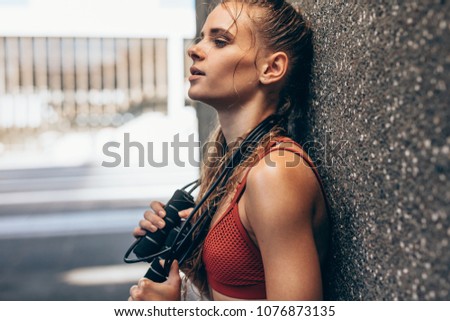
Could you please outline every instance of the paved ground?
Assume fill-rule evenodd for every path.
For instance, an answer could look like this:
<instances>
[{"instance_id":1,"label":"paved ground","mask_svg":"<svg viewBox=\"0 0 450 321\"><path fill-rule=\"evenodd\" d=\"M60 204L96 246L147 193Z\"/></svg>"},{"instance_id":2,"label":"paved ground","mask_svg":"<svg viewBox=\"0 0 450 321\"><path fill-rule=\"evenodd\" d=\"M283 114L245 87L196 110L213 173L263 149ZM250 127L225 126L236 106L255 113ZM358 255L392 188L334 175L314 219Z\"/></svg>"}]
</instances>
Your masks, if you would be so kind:
<instances>
[{"instance_id":1,"label":"paved ground","mask_svg":"<svg viewBox=\"0 0 450 321\"><path fill-rule=\"evenodd\" d=\"M136 166L136 160L129 168L122 166L107 168L99 166L104 156L101 151L102 144L112 139L122 143L124 133L131 133L132 140L144 143L151 141L158 147L164 142L170 143L178 132L181 138L196 132L196 118L191 112L171 118L160 115L146 115L113 132L99 133L93 138L84 134L61 137L39 152L11 153L0 157L0 300L127 300L129 287L146 273L147 267L145 263L129 265L123 263L123 255L133 240L131 232L152 199L166 201L176 189L198 177L198 168L188 164L184 167L176 166L171 160L169 165L162 168Z\"/></svg>"},{"instance_id":2,"label":"paved ground","mask_svg":"<svg viewBox=\"0 0 450 321\"><path fill-rule=\"evenodd\" d=\"M130 233L112 233L100 235L76 235L0 240L0 260L2 264L0 279L0 300L126 300L128 296L128 289L141 275L145 274L146 268L145 264L127 265L122 262L123 255L132 240Z\"/></svg>"}]
</instances>

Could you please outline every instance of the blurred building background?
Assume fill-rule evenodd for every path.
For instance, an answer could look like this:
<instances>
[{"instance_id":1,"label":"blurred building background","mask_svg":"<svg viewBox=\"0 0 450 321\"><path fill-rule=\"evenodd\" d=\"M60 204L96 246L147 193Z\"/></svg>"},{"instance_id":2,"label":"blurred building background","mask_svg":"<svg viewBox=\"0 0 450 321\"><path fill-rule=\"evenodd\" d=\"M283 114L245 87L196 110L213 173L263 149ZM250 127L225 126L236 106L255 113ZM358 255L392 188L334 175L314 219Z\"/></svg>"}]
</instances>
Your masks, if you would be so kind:
<instances>
[{"instance_id":1,"label":"blurred building background","mask_svg":"<svg viewBox=\"0 0 450 321\"><path fill-rule=\"evenodd\" d=\"M174 163L174 152L170 147L176 134L180 141L187 141L191 135L198 141L198 123L196 114L185 94L186 71L189 66L185 52L195 33L195 5L193 0L78 0L0 0L0 262L0 300L119 300L128 298L128 287L146 272L146 264L128 266L122 263L123 254L132 241L131 232L152 199L167 200L175 189L198 177L198 167L187 159L193 151L179 150L184 166ZM103 148L107 142L116 142L121 145L115 150L121 158L120 165L106 168L102 163L112 161ZM149 157L156 162L168 158L167 166L150 166ZM135 147L139 142L144 148Z\"/></svg>"}]
</instances>

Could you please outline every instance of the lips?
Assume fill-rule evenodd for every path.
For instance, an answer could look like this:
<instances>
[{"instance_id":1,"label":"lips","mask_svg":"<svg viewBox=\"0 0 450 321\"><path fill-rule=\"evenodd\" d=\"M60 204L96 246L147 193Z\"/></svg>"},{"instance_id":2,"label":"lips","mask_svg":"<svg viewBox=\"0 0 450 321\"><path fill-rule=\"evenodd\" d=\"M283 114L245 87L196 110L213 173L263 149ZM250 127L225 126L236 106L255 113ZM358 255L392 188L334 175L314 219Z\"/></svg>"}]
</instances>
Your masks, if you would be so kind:
<instances>
[{"instance_id":1,"label":"lips","mask_svg":"<svg viewBox=\"0 0 450 321\"><path fill-rule=\"evenodd\" d=\"M196 76L204 76L205 74L205 73L197 68L198 67L192 66L190 69L190 71L191 75Z\"/></svg>"}]
</instances>

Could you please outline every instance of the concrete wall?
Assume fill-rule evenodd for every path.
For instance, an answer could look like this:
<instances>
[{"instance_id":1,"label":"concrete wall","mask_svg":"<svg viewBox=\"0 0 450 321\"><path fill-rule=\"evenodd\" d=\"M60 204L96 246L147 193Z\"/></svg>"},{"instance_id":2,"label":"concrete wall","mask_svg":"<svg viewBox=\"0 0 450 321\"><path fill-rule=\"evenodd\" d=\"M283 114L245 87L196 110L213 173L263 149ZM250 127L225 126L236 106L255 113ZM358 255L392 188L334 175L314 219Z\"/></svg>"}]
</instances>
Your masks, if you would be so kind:
<instances>
[{"instance_id":1,"label":"concrete wall","mask_svg":"<svg viewBox=\"0 0 450 321\"><path fill-rule=\"evenodd\" d=\"M450 158L449 116L450 54L450 5L448 1L413 0L409 1L292 1L301 5L314 27L315 55L312 108L310 120L312 129L310 146L315 146L314 156L319 166L331 201L333 229L331 258L326 286L328 298L348 300L409 300L450 299L449 270L450 261L449 240L450 233L449 214L450 187L448 181Z\"/></svg>"},{"instance_id":2,"label":"concrete wall","mask_svg":"<svg viewBox=\"0 0 450 321\"><path fill-rule=\"evenodd\" d=\"M312 131L304 145L315 159L324 181L331 205L332 233L332 245L325 283L326 298L338 300L450 300L449 269L450 262L449 239L450 235L449 212L450 189L448 178L450 164L449 109L450 38L450 5L447 1L413 0L400 3L393 1L293 1L302 6L306 15L313 24L315 48L315 58L312 89L313 93L309 118ZM197 16L200 21L205 18L203 14Z\"/></svg>"}]
</instances>

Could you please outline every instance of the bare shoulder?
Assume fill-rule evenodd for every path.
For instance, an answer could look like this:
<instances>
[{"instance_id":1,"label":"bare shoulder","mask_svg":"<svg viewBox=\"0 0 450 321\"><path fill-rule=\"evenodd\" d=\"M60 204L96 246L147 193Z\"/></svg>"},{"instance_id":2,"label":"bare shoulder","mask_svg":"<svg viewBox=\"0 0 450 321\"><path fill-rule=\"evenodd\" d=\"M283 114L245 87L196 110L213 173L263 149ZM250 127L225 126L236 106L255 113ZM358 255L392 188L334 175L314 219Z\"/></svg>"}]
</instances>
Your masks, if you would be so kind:
<instances>
[{"instance_id":1,"label":"bare shoulder","mask_svg":"<svg viewBox=\"0 0 450 321\"><path fill-rule=\"evenodd\" d=\"M258 221L262 220L269 224L272 220L279 220L279 216L272 214L282 211L283 215L283 221L287 222L299 220L309 219L314 210L314 206L321 194L320 186L312 168L304 158L293 152L282 149L278 149L271 152L262 159L250 170L247 181L246 198L246 211L248 218L252 225L256 220L254 216L258 215ZM295 150L306 158L308 158L304 151L294 144L287 144L284 146ZM268 213L268 217L264 217L264 213Z\"/></svg>"},{"instance_id":2,"label":"bare shoulder","mask_svg":"<svg viewBox=\"0 0 450 321\"><path fill-rule=\"evenodd\" d=\"M293 148L296 152L277 150L273 151L258 162L250 171L247 177L247 182L243 204L247 230L259 248L264 266L267 294L267 298L294 300L317 300L322 298L321 264L326 256L327 250L326 221L326 212L322 192L319 181L309 163L305 160L308 156L303 153L302 157L297 154L302 152L300 148L294 145L288 148Z\"/></svg>"}]
</instances>

